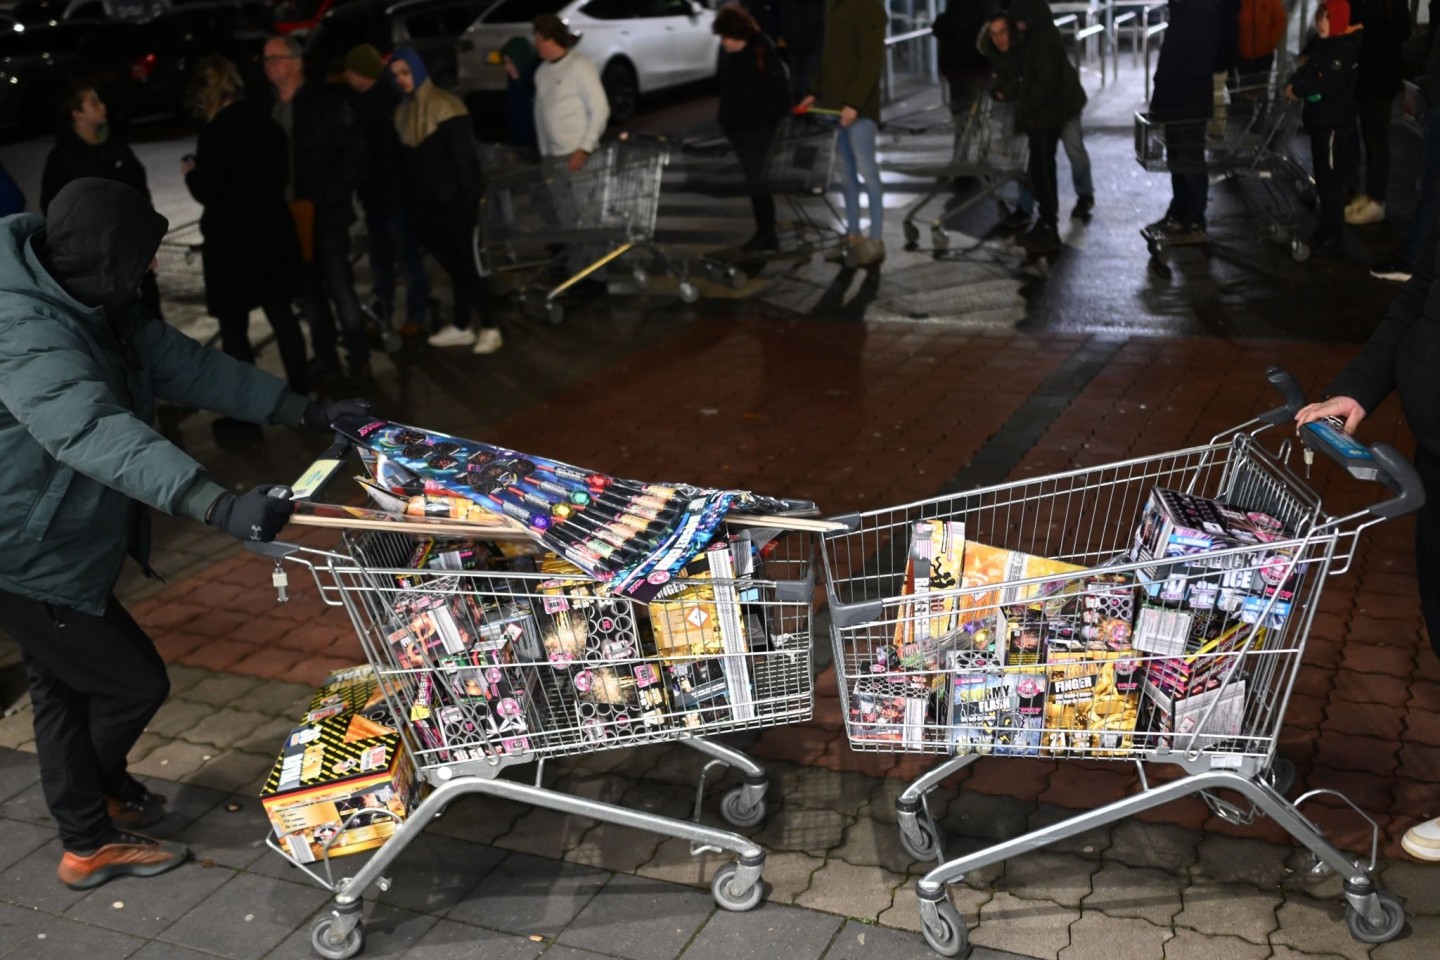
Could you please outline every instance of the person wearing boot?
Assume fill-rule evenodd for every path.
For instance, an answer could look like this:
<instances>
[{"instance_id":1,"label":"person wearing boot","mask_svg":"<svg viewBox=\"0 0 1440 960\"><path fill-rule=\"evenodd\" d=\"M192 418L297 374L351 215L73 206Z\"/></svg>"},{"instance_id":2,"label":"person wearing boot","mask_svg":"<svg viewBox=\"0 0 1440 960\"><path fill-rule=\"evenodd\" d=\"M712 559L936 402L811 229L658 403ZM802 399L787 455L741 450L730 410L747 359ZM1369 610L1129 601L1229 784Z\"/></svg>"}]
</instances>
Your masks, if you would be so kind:
<instances>
[{"instance_id":1,"label":"person wearing boot","mask_svg":"<svg viewBox=\"0 0 1440 960\"><path fill-rule=\"evenodd\" d=\"M294 510L284 488L266 484L236 495L214 481L202 466L151 428L158 398L257 423L300 425L327 432L336 417L369 411L362 401L316 405L275 377L202 345L147 312L138 290L169 224L138 191L109 179L79 178L58 191L44 216L23 213L0 220L0 450L0 622L19 645L29 683L41 787L63 847L57 877L71 889L90 889L120 876L151 877L175 869L190 857L186 847L139 833L165 818L165 802L127 772L127 755L170 691L165 665L150 639L114 597L114 588L127 553L150 575L148 507L191 518L244 541L272 540Z\"/></svg>"}]
</instances>

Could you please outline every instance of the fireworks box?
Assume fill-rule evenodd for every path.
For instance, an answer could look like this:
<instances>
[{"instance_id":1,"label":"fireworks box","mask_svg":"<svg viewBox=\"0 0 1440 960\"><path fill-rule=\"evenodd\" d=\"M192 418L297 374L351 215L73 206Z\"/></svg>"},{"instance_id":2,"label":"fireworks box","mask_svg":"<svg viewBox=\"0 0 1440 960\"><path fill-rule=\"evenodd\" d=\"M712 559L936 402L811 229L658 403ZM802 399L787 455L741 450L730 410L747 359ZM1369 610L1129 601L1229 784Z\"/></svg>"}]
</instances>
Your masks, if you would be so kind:
<instances>
[{"instance_id":1,"label":"fireworks box","mask_svg":"<svg viewBox=\"0 0 1440 960\"><path fill-rule=\"evenodd\" d=\"M1287 539L1283 523L1263 512L1241 510L1224 503L1156 487L1148 498L1130 553L1135 562L1152 564L1141 569L1148 596L1161 602L1202 606L1226 590L1239 597L1252 595L1291 601L1299 578L1290 549L1268 548L1264 545ZM1214 557L1209 554L1237 548L1254 548L1226 557ZM1235 572L1227 583L1221 571Z\"/></svg>"},{"instance_id":2,"label":"fireworks box","mask_svg":"<svg viewBox=\"0 0 1440 960\"><path fill-rule=\"evenodd\" d=\"M1002 717L1009 707L1009 691L1002 675L993 671L963 672L956 671L951 675L949 729L949 740L956 754L978 753L989 754L996 740L996 732Z\"/></svg>"},{"instance_id":3,"label":"fireworks box","mask_svg":"<svg viewBox=\"0 0 1440 960\"><path fill-rule=\"evenodd\" d=\"M1175 696L1166 688L1147 679L1144 686L1145 713L1144 728L1152 733L1154 745L1161 749L1189 749L1191 735L1200 735L1196 745L1202 749L1224 739L1237 736L1241 733L1245 708L1246 681L1241 677L1227 684L1216 684L1185 697Z\"/></svg>"},{"instance_id":4,"label":"fireworks box","mask_svg":"<svg viewBox=\"0 0 1440 960\"><path fill-rule=\"evenodd\" d=\"M926 717L931 696L928 686L910 684L885 677L862 677L855 681L849 702L848 719L849 734L852 741L899 744L909 747L918 747L924 742Z\"/></svg>"},{"instance_id":5,"label":"fireworks box","mask_svg":"<svg viewBox=\"0 0 1440 960\"><path fill-rule=\"evenodd\" d=\"M1047 694L1042 745L1047 756L1062 756L1072 753L1101 756L1126 756L1133 750L1133 737L1138 719L1140 695L1139 664L1132 651L1092 651L1079 653L1053 653L1047 660L1045 667Z\"/></svg>"},{"instance_id":6,"label":"fireworks box","mask_svg":"<svg viewBox=\"0 0 1440 960\"><path fill-rule=\"evenodd\" d=\"M369 666L332 675L315 695L305 721L290 733L259 797L282 848L297 862L310 863L323 857L327 841L331 857L368 850L383 843L409 813L414 800L415 775L398 730L361 712L368 708L373 715L381 698L379 684Z\"/></svg>"},{"instance_id":7,"label":"fireworks box","mask_svg":"<svg viewBox=\"0 0 1440 960\"><path fill-rule=\"evenodd\" d=\"M908 669L935 670L938 666L938 641L955 631L958 597L954 591L959 587L965 546L965 527L963 522L933 519L920 521L913 525L902 593L909 598L900 608L893 642L904 659L915 663Z\"/></svg>"},{"instance_id":8,"label":"fireworks box","mask_svg":"<svg viewBox=\"0 0 1440 960\"><path fill-rule=\"evenodd\" d=\"M1046 707L1046 685L1043 669L1033 667L1005 667L1002 674L1005 686L1006 704L997 721L994 752L998 755L1023 756L1038 756Z\"/></svg>"}]
</instances>

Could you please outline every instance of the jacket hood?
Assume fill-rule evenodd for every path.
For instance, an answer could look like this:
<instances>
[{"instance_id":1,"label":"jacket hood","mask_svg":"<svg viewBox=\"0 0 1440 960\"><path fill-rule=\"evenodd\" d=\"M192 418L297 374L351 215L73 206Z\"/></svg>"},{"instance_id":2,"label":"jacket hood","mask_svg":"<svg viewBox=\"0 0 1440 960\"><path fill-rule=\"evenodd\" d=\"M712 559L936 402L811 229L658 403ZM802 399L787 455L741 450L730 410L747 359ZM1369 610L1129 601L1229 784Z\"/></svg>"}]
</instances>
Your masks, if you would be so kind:
<instances>
[{"instance_id":1,"label":"jacket hood","mask_svg":"<svg viewBox=\"0 0 1440 960\"><path fill-rule=\"evenodd\" d=\"M391 56L393 62L398 60L405 63L409 68L413 78L413 90L417 92L429 78L428 71L419 53L412 48L402 46L395 49ZM414 96L413 93L406 96Z\"/></svg>"},{"instance_id":2,"label":"jacket hood","mask_svg":"<svg viewBox=\"0 0 1440 960\"><path fill-rule=\"evenodd\" d=\"M8 296L16 296L42 302L67 313L89 309L72 297L51 274L40 258L39 241L44 239L45 218L38 214L23 213L0 219L0 292Z\"/></svg>"},{"instance_id":3,"label":"jacket hood","mask_svg":"<svg viewBox=\"0 0 1440 960\"><path fill-rule=\"evenodd\" d=\"M85 306L103 308L111 318L120 317L138 298L139 285L154 258L168 227L168 220L153 210L149 201L139 192L124 184L99 178L80 178L65 186L50 203L42 236L35 238L39 254L51 277L74 299Z\"/></svg>"},{"instance_id":4,"label":"jacket hood","mask_svg":"<svg viewBox=\"0 0 1440 960\"><path fill-rule=\"evenodd\" d=\"M1054 16L1046 0L1013 0L1005 12L1012 24L1025 23L1027 32L1038 33L1048 30L1058 30L1054 24Z\"/></svg>"}]
</instances>

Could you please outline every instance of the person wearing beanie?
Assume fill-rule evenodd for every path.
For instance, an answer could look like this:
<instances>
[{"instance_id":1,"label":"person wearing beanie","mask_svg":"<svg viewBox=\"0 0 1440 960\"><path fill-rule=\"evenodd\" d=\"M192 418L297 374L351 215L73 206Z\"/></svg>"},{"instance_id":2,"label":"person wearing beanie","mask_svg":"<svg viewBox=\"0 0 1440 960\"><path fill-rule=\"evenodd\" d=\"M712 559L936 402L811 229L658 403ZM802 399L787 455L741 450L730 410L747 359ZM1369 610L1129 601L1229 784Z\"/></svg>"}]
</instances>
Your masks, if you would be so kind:
<instances>
[{"instance_id":1,"label":"person wearing beanie","mask_svg":"<svg viewBox=\"0 0 1440 960\"><path fill-rule=\"evenodd\" d=\"M1361 42L1360 27L1351 24L1348 0L1326 0L1316 11L1317 36L1302 51L1297 69L1284 89L1288 99L1303 101L1302 120L1310 137L1313 169L1319 201L1319 223L1309 242L1313 251L1322 251L1339 244L1344 221L1344 190L1353 177L1357 166L1355 127L1357 118L1356 89Z\"/></svg>"},{"instance_id":2,"label":"person wearing beanie","mask_svg":"<svg viewBox=\"0 0 1440 960\"><path fill-rule=\"evenodd\" d=\"M427 343L437 347L472 347L475 354L493 353L503 346L503 337L489 310L487 281L480 275L472 246L482 191L481 173L471 119L461 100L433 84L418 52L402 46L395 51L390 62L391 75L402 99L394 118L400 144L401 171L420 240L451 278L454 304L453 324L431 334ZM472 315L479 322L479 332L471 328Z\"/></svg>"},{"instance_id":3,"label":"person wearing beanie","mask_svg":"<svg viewBox=\"0 0 1440 960\"><path fill-rule=\"evenodd\" d=\"M137 833L165 818L166 802L127 772L126 756L170 690L165 665L150 639L118 602L113 591L127 553L149 574L148 507L189 517L243 540L272 540L294 508L282 489L263 484L242 495L228 492L202 466L152 428L158 398L207 409L250 421L326 429L337 416L369 409L357 400L322 406L290 391L283 381L187 337L147 312L138 289L169 224L139 191L108 179L79 178L58 191L45 215L21 214L0 220L0 450L0 621L19 646L29 681L42 792L64 847L57 874L72 889L89 889L120 876L149 877L177 868L190 857L187 848Z\"/></svg>"},{"instance_id":4,"label":"person wearing beanie","mask_svg":"<svg viewBox=\"0 0 1440 960\"><path fill-rule=\"evenodd\" d=\"M366 223L371 280L371 308L385 329L392 328L397 293L396 274L397 260L405 276L405 320L402 330L409 336L427 329L430 289L422 251L405 198L400 162L400 146L394 119L402 97L388 77L385 59L375 47L367 43L352 48L345 57L344 77L351 91L356 123L366 148L367 167L357 190Z\"/></svg>"}]
</instances>

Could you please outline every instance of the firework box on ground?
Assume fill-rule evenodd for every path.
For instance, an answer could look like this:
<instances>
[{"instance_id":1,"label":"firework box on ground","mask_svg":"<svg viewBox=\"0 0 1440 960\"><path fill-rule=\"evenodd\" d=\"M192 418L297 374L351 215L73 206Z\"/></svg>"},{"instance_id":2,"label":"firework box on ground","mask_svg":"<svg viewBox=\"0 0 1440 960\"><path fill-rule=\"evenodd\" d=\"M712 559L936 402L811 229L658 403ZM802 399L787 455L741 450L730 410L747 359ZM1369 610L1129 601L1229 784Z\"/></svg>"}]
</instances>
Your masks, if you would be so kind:
<instances>
[{"instance_id":1,"label":"firework box on ground","mask_svg":"<svg viewBox=\"0 0 1440 960\"><path fill-rule=\"evenodd\" d=\"M297 862L310 863L322 858L327 841L331 857L369 850L383 843L410 812L414 799L414 769L396 728L370 718L361 710L375 709L380 687L370 667L333 674L316 693L313 703L320 703L319 716L314 705L303 723L290 733L260 796L280 846ZM339 713L329 711L338 701L343 706Z\"/></svg>"}]
</instances>

